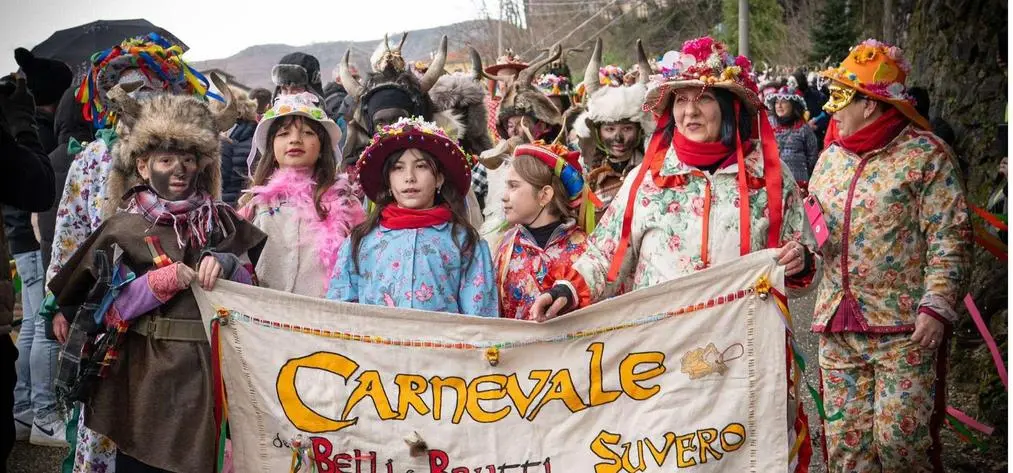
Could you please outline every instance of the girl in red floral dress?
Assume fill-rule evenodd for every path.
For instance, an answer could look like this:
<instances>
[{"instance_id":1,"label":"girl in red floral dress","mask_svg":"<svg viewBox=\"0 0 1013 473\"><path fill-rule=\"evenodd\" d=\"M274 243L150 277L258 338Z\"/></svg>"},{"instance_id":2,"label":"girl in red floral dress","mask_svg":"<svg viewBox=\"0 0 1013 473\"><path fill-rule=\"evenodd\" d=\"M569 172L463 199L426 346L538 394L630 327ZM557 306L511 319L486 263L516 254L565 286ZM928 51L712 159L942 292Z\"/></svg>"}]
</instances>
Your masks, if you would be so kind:
<instances>
[{"instance_id":1,"label":"girl in red floral dress","mask_svg":"<svg viewBox=\"0 0 1013 473\"><path fill-rule=\"evenodd\" d=\"M577 152L571 152L559 145L536 144L517 146L506 180L502 200L506 220L511 226L502 239L495 258L501 318L529 319L529 308L536 297L551 287L552 283L547 277L551 269L558 265L571 265L583 251L587 233L593 226L593 220L582 219L579 226L575 211L578 206L586 216L588 208L592 218L594 209L588 205L590 196L580 171Z\"/></svg>"}]
</instances>

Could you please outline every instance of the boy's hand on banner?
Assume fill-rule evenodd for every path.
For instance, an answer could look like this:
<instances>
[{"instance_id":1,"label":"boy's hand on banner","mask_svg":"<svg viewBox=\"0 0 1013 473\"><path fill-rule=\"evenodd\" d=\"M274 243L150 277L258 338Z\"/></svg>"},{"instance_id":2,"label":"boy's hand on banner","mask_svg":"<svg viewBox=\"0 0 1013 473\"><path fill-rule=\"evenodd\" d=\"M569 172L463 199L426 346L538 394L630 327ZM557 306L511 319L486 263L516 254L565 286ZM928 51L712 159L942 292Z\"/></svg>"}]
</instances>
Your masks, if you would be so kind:
<instances>
[{"instance_id":1,"label":"boy's hand on banner","mask_svg":"<svg viewBox=\"0 0 1013 473\"><path fill-rule=\"evenodd\" d=\"M543 322L554 318L560 315L560 314L566 306L568 302L566 298L555 298L549 293L543 293L536 298L531 308L531 315L532 319L538 322Z\"/></svg>"},{"instance_id":2,"label":"boy's hand on banner","mask_svg":"<svg viewBox=\"0 0 1013 473\"><path fill-rule=\"evenodd\" d=\"M214 256L206 255L201 261L198 267L197 274L198 280L202 288L206 290L213 290L215 283L222 272L222 267L218 261Z\"/></svg>"},{"instance_id":3,"label":"boy's hand on banner","mask_svg":"<svg viewBox=\"0 0 1013 473\"><path fill-rule=\"evenodd\" d=\"M174 263L176 268L177 284L179 290L183 290L189 287L196 275L196 271L193 269L182 263Z\"/></svg>"}]
</instances>

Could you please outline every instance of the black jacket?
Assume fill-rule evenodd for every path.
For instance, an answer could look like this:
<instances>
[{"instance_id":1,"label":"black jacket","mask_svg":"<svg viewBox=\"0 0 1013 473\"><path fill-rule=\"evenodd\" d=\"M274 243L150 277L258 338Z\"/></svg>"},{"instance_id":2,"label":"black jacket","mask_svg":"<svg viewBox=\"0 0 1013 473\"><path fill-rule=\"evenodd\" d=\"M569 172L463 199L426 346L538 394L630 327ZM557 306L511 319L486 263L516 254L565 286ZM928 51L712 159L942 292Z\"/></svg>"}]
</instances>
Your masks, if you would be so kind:
<instances>
[{"instance_id":1,"label":"black jacket","mask_svg":"<svg viewBox=\"0 0 1013 473\"><path fill-rule=\"evenodd\" d=\"M7 236L11 256L41 249L35 235L31 220L32 212L21 210L9 205L3 205L4 229ZM43 152L47 154L56 146L56 137L54 131L54 115L43 110L37 108L35 117L39 139Z\"/></svg>"},{"instance_id":2,"label":"black jacket","mask_svg":"<svg viewBox=\"0 0 1013 473\"><path fill-rule=\"evenodd\" d=\"M94 139L94 132L91 126L83 117L81 105L77 103L74 97L75 89L72 87L66 91L58 106L54 123L54 129L56 136L56 146L49 154L49 161L52 165L55 178L55 193L52 209L39 213L38 219L40 234L40 244L44 267L48 268L51 256L51 251L55 228L57 208L62 195L69 170L74 157L68 154L67 150L69 141L73 138L80 142L90 141Z\"/></svg>"},{"instance_id":3,"label":"black jacket","mask_svg":"<svg viewBox=\"0 0 1013 473\"><path fill-rule=\"evenodd\" d=\"M345 98L348 94L347 90L341 85L333 82L328 84L324 91L325 95L324 105L324 109L328 117L335 121L344 114L344 104Z\"/></svg>"},{"instance_id":4,"label":"black jacket","mask_svg":"<svg viewBox=\"0 0 1013 473\"><path fill-rule=\"evenodd\" d=\"M235 206L248 181L247 159L253 145L253 138L257 123L240 119L230 133L228 141L223 141L221 151L222 196L222 200L230 205Z\"/></svg>"}]
</instances>

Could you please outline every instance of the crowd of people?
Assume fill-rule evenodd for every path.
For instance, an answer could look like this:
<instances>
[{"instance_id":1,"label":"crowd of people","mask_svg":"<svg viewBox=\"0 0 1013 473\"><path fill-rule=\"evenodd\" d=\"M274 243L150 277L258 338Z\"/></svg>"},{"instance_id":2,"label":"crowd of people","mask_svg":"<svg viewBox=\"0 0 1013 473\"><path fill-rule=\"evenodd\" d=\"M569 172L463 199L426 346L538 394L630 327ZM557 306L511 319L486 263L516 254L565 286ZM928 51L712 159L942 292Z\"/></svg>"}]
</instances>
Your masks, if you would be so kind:
<instances>
[{"instance_id":1,"label":"crowd of people","mask_svg":"<svg viewBox=\"0 0 1013 473\"><path fill-rule=\"evenodd\" d=\"M205 77L185 62L180 48L155 35L127 39L96 55L90 73L75 85L66 65L17 50L20 73L14 92L0 97L5 238L0 239L0 254L11 253L21 278L24 316L16 346L5 347L5 395L2 460L15 439L72 447L68 462L74 472L215 471L217 440L208 343L190 286L212 290L219 278L302 295L349 302L540 322L614 296L659 284L765 249L775 249L789 295L818 294L812 330L820 334L819 367L826 409L844 417L824 424L822 446L831 472L932 471L938 467L947 332L957 320L956 305L969 271L970 226L961 170L950 146L935 133L906 79L911 69L898 48L870 39L854 47L840 65L814 75L801 72L760 83L750 61L707 36L652 58L638 41L631 68L603 64L599 39L580 83L574 82L560 44L531 64L509 52L487 68L473 49L470 72L445 73L446 37L430 64L411 64L386 37L360 76L346 54L333 81L323 84L318 60L301 52L285 56L270 73L276 90L236 91L217 76ZM14 303L5 257L0 259L0 332L10 333ZM788 426L792 440L810 430L796 390L789 386ZM30 212L37 212L41 242L35 239Z\"/></svg>"}]
</instances>

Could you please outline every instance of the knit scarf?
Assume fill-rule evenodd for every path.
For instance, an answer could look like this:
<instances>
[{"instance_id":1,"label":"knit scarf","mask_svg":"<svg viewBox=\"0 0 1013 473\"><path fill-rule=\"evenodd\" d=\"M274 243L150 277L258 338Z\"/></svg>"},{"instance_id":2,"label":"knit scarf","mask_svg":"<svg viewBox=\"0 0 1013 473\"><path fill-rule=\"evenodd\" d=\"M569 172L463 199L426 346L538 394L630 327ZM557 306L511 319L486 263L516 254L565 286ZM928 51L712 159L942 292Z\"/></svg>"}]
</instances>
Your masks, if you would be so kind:
<instances>
[{"instance_id":1,"label":"knit scarf","mask_svg":"<svg viewBox=\"0 0 1013 473\"><path fill-rule=\"evenodd\" d=\"M177 238L177 244L182 250L188 242L193 248L204 248L208 243L209 235L214 231L216 226L221 226L217 206L208 193L197 191L187 199L179 201L169 201L159 197L148 185L139 185L129 190L124 198L130 200L128 211L141 214L145 219L154 225L172 226Z\"/></svg>"},{"instance_id":2,"label":"knit scarf","mask_svg":"<svg viewBox=\"0 0 1013 473\"><path fill-rule=\"evenodd\" d=\"M281 168L275 170L267 183L247 190L253 196L243 210L255 207L277 207L283 204L294 207L300 220L305 223L307 232L305 236L316 247L322 265L329 270L336 262L340 246L352 229L365 219L365 213L360 203L351 193L351 186L343 173L336 176L335 183L325 191L320 200L327 213L322 220L318 214L314 200L316 184L312 178L312 170L308 168Z\"/></svg>"},{"instance_id":3,"label":"knit scarf","mask_svg":"<svg viewBox=\"0 0 1013 473\"><path fill-rule=\"evenodd\" d=\"M453 215L448 205L441 205L427 209L410 209L401 207L395 204L390 204L382 209L380 222L384 227L395 230L408 229L416 229L429 227L449 222Z\"/></svg>"},{"instance_id":4,"label":"knit scarf","mask_svg":"<svg viewBox=\"0 0 1013 473\"><path fill-rule=\"evenodd\" d=\"M703 169L712 168L716 166L723 168L735 163L735 153L736 149L726 146L721 141L709 142L697 142L686 137L676 129L672 141L672 145L675 149L679 160L688 165ZM747 138L739 144L747 156L752 150L752 142Z\"/></svg>"},{"instance_id":5,"label":"knit scarf","mask_svg":"<svg viewBox=\"0 0 1013 473\"><path fill-rule=\"evenodd\" d=\"M890 107L884 114L871 123L847 137L840 137L835 126L828 131L828 135L832 132L834 136L828 136L829 143L835 143L853 154L862 155L868 152L885 147L888 143L897 137L909 124L910 120L894 107Z\"/></svg>"}]
</instances>

